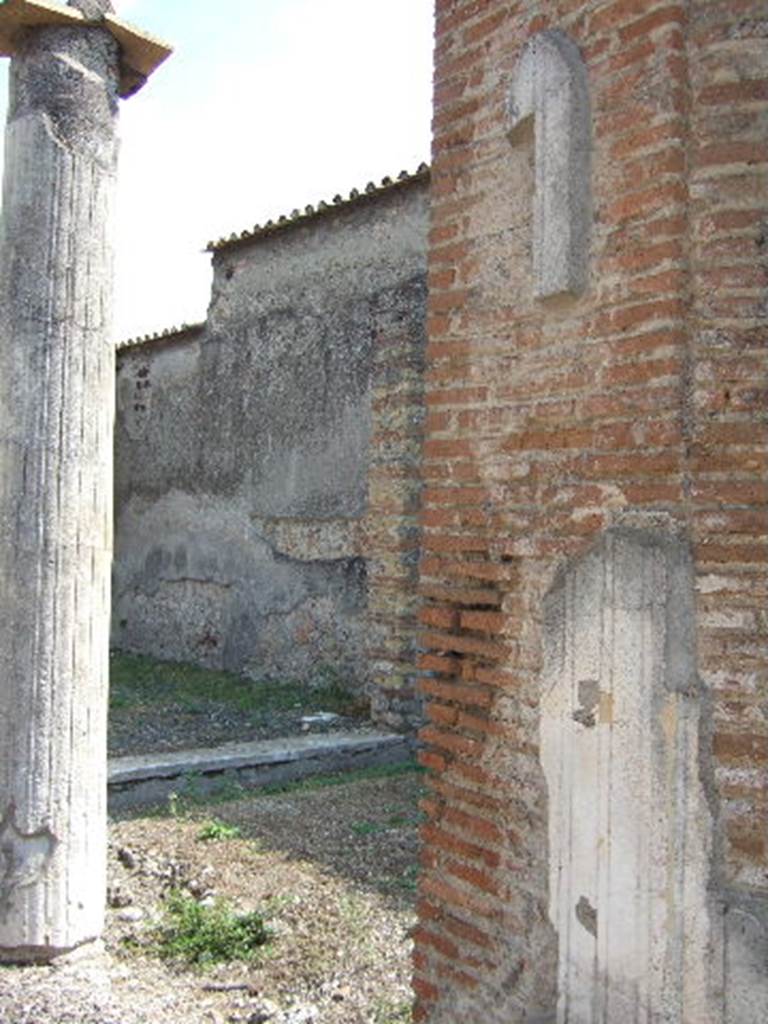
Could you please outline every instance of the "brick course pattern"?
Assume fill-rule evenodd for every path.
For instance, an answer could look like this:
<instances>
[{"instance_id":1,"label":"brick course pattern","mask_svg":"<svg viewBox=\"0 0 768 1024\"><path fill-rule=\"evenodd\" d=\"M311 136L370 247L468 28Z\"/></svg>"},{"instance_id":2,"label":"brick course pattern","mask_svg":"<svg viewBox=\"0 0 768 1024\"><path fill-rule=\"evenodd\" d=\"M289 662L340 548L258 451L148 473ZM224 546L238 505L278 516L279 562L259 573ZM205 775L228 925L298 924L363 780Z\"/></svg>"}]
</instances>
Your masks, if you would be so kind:
<instances>
[{"instance_id":1,"label":"brick course pattern","mask_svg":"<svg viewBox=\"0 0 768 1024\"><path fill-rule=\"evenodd\" d=\"M417 1021L483 1023L552 1019L558 945L547 914L547 794L539 761L538 713L542 644L542 599L563 561L588 549L602 530L619 523L673 522L691 538L695 565L698 670L708 696L705 771L712 780L717 832L713 882L756 899L768 895L768 718L765 713L768 684L768 375L768 49L765 5L757 0L694 0L685 4L643 0L518 2L437 0L425 442L423 455L422 670L429 722L422 732L424 765L429 769L420 911L414 958ZM532 278L533 140L508 142L506 99L520 52L533 32L559 28L578 44L589 72L593 117L593 220L588 288L581 297L545 303L535 299Z\"/></svg>"}]
</instances>

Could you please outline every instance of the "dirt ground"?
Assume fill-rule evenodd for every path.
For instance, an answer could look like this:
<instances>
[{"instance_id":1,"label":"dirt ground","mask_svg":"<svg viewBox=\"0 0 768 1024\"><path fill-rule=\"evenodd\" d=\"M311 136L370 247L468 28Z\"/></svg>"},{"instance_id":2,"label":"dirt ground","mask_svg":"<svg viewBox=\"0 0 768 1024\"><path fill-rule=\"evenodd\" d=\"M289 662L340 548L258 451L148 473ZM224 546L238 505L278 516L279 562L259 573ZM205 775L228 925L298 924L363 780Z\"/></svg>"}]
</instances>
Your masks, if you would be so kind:
<instances>
[{"instance_id":1,"label":"dirt ground","mask_svg":"<svg viewBox=\"0 0 768 1024\"><path fill-rule=\"evenodd\" d=\"M383 777L359 777L340 785L306 788L269 795L252 794L228 803L200 804L172 815L135 817L111 822L109 901L103 954L53 968L0 968L0 1023L10 1024L402 1024L410 1019L410 930L413 926L417 868L417 801L423 780L417 772L407 772ZM223 964L203 971L157 958L157 929L170 891L181 891L205 902L224 896L238 912L258 910L264 914L274 937L255 962ZM206 822L239 827L240 838L200 839Z\"/></svg>"}]
</instances>

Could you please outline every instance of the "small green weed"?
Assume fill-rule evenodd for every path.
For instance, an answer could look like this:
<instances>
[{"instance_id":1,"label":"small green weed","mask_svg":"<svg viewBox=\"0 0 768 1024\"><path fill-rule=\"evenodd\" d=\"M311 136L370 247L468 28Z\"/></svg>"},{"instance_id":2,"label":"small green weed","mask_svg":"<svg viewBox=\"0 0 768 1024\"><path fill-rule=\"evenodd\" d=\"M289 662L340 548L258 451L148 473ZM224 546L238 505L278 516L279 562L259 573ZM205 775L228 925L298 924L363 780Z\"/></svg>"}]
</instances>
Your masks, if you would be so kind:
<instances>
[{"instance_id":1,"label":"small green weed","mask_svg":"<svg viewBox=\"0 0 768 1024\"><path fill-rule=\"evenodd\" d=\"M417 864L406 867L398 881L399 887L407 892L414 893L418 890L418 884L420 872L420 866Z\"/></svg>"},{"instance_id":2,"label":"small green weed","mask_svg":"<svg viewBox=\"0 0 768 1024\"><path fill-rule=\"evenodd\" d=\"M203 824L200 831L197 835L197 840L207 842L215 842L241 838L241 832L239 827L217 820L212 820Z\"/></svg>"},{"instance_id":3,"label":"small green weed","mask_svg":"<svg viewBox=\"0 0 768 1024\"><path fill-rule=\"evenodd\" d=\"M155 948L158 955L164 959L179 960L198 967L206 967L218 963L253 960L270 940L271 934L262 915L256 912L237 915L226 901L218 900L209 906L202 905L185 893L174 889L167 898L164 919L158 930Z\"/></svg>"},{"instance_id":4,"label":"small green weed","mask_svg":"<svg viewBox=\"0 0 768 1024\"><path fill-rule=\"evenodd\" d=\"M374 822L353 822L351 825L351 830L358 835L369 835L378 833L387 830L387 826L383 824Z\"/></svg>"},{"instance_id":5,"label":"small green weed","mask_svg":"<svg viewBox=\"0 0 768 1024\"><path fill-rule=\"evenodd\" d=\"M389 828L397 828L417 823L415 821L415 820L403 814L397 814L389 817L386 823Z\"/></svg>"},{"instance_id":6,"label":"small green weed","mask_svg":"<svg viewBox=\"0 0 768 1024\"><path fill-rule=\"evenodd\" d=\"M381 876L378 881L383 891L399 899L412 900L418 892L420 873L420 866L416 864L411 864L395 875Z\"/></svg>"},{"instance_id":7,"label":"small green weed","mask_svg":"<svg viewBox=\"0 0 768 1024\"><path fill-rule=\"evenodd\" d=\"M410 818L403 814L392 815L382 822L365 821L352 823L351 828L353 832L359 835L369 835L384 832L409 825L413 825L418 823L414 818Z\"/></svg>"},{"instance_id":8,"label":"small green weed","mask_svg":"<svg viewBox=\"0 0 768 1024\"><path fill-rule=\"evenodd\" d=\"M412 1005L410 1001L406 1001L392 1002L388 1000L383 1000L378 1002L374 1010L373 1024L409 1024L412 1020Z\"/></svg>"}]
</instances>

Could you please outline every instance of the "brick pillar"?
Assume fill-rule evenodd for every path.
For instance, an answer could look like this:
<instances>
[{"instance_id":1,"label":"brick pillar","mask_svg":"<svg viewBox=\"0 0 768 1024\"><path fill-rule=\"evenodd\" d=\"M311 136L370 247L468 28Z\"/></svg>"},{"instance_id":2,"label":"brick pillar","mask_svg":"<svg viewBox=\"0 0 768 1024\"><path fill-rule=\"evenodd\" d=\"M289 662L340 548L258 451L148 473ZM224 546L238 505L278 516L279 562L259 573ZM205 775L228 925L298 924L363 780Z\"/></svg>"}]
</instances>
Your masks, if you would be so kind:
<instances>
[{"instance_id":1,"label":"brick pillar","mask_svg":"<svg viewBox=\"0 0 768 1024\"><path fill-rule=\"evenodd\" d=\"M374 313L375 331L371 393L372 424L368 481L368 506L364 527L368 563L369 597L368 617L372 716L382 725L396 729L411 729L422 722L422 701L418 689L417 651L418 641L418 565L421 530L419 520L421 489L420 464L424 424L424 333L425 283L423 273L405 288L399 300ZM429 171L422 166L414 180L426 179Z\"/></svg>"},{"instance_id":2,"label":"brick pillar","mask_svg":"<svg viewBox=\"0 0 768 1024\"><path fill-rule=\"evenodd\" d=\"M713 1019L742 1024L765 1016L766 873L765 790L768 623L762 610L768 583L766 532L766 296L765 223L768 207L765 20L758 2L686 4L558 0L524 5L436 0L434 131L422 567L429 725L422 733L430 776L415 965L416 1017L431 1024L560 1021L569 997L557 988L560 944L551 912L548 788L541 761L541 712L546 594L613 530L658 531L691 550L695 679L682 700L696 700L700 724L691 744L701 752L691 782L705 797L703 848L710 846L709 876L714 882L707 910L715 954L705 980L682 979L670 1019L686 1024ZM536 294L534 200L537 184L535 132L510 120L510 97L526 43L544 31L566 34L586 66L592 114L591 227L585 290L552 297ZM600 930L585 899L572 927Z\"/></svg>"}]
</instances>

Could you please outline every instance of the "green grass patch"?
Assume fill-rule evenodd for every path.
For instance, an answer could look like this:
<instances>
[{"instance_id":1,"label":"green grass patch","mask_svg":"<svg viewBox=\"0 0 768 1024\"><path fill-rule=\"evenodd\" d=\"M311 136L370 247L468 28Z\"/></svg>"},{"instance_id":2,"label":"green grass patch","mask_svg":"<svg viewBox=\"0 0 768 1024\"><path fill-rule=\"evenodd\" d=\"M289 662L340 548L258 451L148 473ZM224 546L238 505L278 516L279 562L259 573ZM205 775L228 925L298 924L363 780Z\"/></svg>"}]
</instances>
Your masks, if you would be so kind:
<instances>
[{"instance_id":1,"label":"green grass patch","mask_svg":"<svg viewBox=\"0 0 768 1024\"><path fill-rule=\"evenodd\" d=\"M212 703L228 705L239 712L254 715L279 711L329 711L341 714L357 713L361 710L357 701L335 673L321 665L318 669L316 685L287 681L274 682L256 681L232 673L207 669L192 665L162 661L142 655L113 651L110 656L110 712L151 710L164 706L174 705L192 714L207 714Z\"/></svg>"},{"instance_id":2,"label":"green grass patch","mask_svg":"<svg viewBox=\"0 0 768 1024\"><path fill-rule=\"evenodd\" d=\"M218 900L210 905L203 905L187 894L174 890L167 897L163 921L159 926L154 947L156 953L163 959L176 960L201 968L234 961L251 961L257 958L272 936L262 915L256 912L237 914L225 900Z\"/></svg>"},{"instance_id":3,"label":"green grass patch","mask_svg":"<svg viewBox=\"0 0 768 1024\"><path fill-rule=\"evenodd\" d=\"M402 814L398 814L391 816L384 821L371 821L353 822L350 827L355 834L362 835L370 835L388 831L410 825L415 825L419 823L418 819L414 818L409 818Z\"/></svg>"},{"instance_id":4,"label":"green grass patch","mask_svg":"<svg viewBox=\"0 0 768 1024\"><path fill-rule=\"evenodd\" d=\"M269 784L251 793L257 796L261 794L268 795L318 790L373 779L389 778L403 775L424 774L425 769L413 760L402 763L369 767L345 772L314 776L292 782Z\"/></svg>"}]
</instances>

